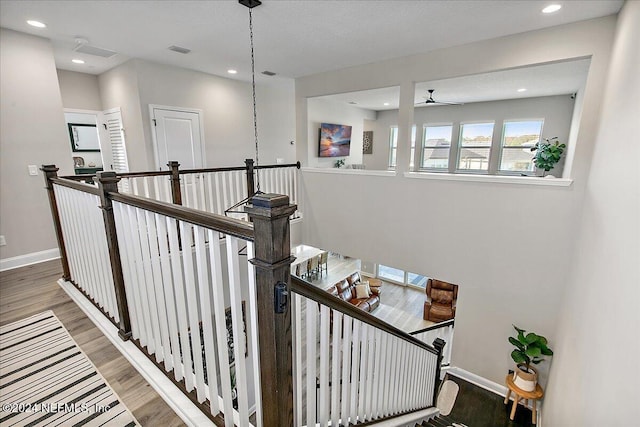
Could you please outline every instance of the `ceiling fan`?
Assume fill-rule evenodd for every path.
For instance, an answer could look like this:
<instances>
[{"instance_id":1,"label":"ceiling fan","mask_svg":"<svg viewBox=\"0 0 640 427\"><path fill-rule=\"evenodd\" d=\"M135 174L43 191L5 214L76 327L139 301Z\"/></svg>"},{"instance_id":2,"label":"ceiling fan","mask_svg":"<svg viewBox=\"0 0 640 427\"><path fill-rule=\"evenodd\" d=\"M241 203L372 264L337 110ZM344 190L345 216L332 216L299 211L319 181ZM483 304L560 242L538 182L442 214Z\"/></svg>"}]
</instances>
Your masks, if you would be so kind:
<instances>
[{"instance_id":1,"label":"ceiling fan","mask_svg":"<svg viewBox=\"0 0 640 427\"><path fill-rule=\"evenodd\" d=\"M464 105L463 103L453 102L436 101L433 97L433 93L435 92L435 89L429 89L428 91L429 95L427 99L424 101L419 102L415 104L417 106L427 104L427 105L431 104L438 105Z\"/></svg>"}]
</instances>

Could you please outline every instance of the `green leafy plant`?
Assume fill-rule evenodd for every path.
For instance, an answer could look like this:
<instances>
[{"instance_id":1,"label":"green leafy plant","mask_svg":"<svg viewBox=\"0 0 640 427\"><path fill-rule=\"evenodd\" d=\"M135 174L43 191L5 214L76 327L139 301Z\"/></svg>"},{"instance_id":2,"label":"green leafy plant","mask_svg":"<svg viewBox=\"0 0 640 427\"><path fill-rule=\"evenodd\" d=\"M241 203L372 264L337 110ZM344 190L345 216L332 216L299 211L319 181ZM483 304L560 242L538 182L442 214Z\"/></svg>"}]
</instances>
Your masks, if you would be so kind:
<instances>
[{"instance_id":1,"label":"green leafy plant","mask_svg":"<svg viewBox=\"0 0 640 427\"><path fill-rule=\"evenodd\" d=\"M334 166L336 168L340 168L345 164L345 160L344 159L340 159L335 161Z\"/></svg>"},{"instance_id":2,"label":"green leafy plant","mask_svg":"<svg viewBox=\"0 0 640 427\"><path fill-rule=\"evenodd\" d=\"M531 149L532 152L536 152L533 161L536 167L543 170L543 177L559 162L566 147L566 144L560 144L557 137L552 138L545 138L543 142L537 142Z\"/></svg>"},{"instance_id":3,"label":"green leafy plant","mask_svg":"<svg viewBox=\"0 0 640 427\"><path fill-rule=\"evenodd\" d=\"M517 337L509 337L509 342L516 347L511 353L511 357L517 365L524 365L528 372L532 364L538 364L544 360L543 356L552 356L553 352L547 345L547 339L532 332L528 333L524 330L513 325L517 333Z\"/></svg>"}]
</instances>

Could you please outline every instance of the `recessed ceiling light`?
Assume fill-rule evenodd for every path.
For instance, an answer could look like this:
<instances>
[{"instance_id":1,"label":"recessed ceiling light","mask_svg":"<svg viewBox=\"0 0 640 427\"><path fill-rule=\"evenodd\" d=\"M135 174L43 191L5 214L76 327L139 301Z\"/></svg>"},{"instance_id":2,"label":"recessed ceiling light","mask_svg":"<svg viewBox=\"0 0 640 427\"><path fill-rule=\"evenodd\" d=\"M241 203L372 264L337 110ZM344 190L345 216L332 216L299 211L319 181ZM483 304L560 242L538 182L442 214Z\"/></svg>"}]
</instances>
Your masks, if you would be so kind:
<instances>
[{"instance_id":1,"label":"recessed ceiling light","mask_svg":"<svg viewBox=\"0 0 640 427\"><path fill-rule=\"evenodd\" d=\"M524 92L528 90L525 88L520 88L516 90L518 91L516 92Z\"/></svg>"},{"instance_id":2,"label":"recessed ceiling light","mask_svg":"<svg viewBox=\"0 0 640 427\"><path fill-rule=\"evenodd\" d=\"M389 102L386 102L382 105L387 106L391 105L390 104Z\"/></svg>"},{"instance_id":3,"label":"recessed ceiling light","mask_svg":"<svg viewBox=\"0 0 640 427\"><path fill-rule=\"evenodd\" d=\"M357 103L353 101L349 101L348 104L354 105L358 104Z\"/></svg>"},{"instance_id":4,"label":"recessed ceiling light","mask_svg":"<svg viewBox=\"0 0 640 427\"><path fill-rule=\"evenodd\" d=\"M230 74L237 74L237 70L233 69L229 69L226 71Z\"/></svg>"},{"instance_id":5,"label":"recessed ceiling light","mask_svg":"<svg viewBox=\"0 0 640 427\"><path fill-rule=\"evenodd\" d=\"M32 26L39 28L45 28L46 26L47 25L43 23L38 21L32 20L27 20L27 23Z\"/></svg>"},{"instance_id":6,"label":"recessed ceiling light","mask_svg":"<svg viewBox=\"0 0 640 427\"><path fill-rule=\"evenodd\" d=\"M78 64L84 64L85 62L84 60L78 59L72 59L72 62Z\"/></svg>"},{"instance_id":7,"label":"recessed ceiling light","mask_svg":"<svg viewBox=\"0 0 640 427\"><path fill-rule=\"evenodd\" d=\"M558 4L552 4L550 5L545 7L542 11L544 13L548 14L553 13L561 9L562 7L562 5Z\"/></svg>"}]
</instances>

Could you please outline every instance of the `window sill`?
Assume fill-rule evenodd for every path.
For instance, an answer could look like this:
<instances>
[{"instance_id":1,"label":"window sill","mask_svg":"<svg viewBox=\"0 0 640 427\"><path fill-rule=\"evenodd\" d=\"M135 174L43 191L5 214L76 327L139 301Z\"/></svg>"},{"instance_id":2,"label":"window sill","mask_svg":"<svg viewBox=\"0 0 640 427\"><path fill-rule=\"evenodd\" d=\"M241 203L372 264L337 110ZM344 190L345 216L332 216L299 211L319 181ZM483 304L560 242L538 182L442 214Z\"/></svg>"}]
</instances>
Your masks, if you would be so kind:
<instances>
[{"instance_id":1,"label":"window sill","mask_svg":"<svg viewBox=\"0 0 640 427\"><path fill-rule=\"evenodd\" d=\"M302 167L301 170L303 172L318 173L331 174L352 175L371 176L379 176L394 177L397 175L395 171L378 170L356 169L328 168L324 168Z\"/></svg>"},{"instance_id":2,"label":"window sill","mask_svg":"<svg viewBox=\"0 0 640 427\"><path fill-rule=\"evenodd\" d=\"M519 176L491 175L460 174L440 173L418 172L405 172L403 177L414 179L439 180L452 181L479 182L530 185L549 186L564 187L568 187L572 185L573 179L559 178L525 177Z\"/></svg>"}]
</instances>

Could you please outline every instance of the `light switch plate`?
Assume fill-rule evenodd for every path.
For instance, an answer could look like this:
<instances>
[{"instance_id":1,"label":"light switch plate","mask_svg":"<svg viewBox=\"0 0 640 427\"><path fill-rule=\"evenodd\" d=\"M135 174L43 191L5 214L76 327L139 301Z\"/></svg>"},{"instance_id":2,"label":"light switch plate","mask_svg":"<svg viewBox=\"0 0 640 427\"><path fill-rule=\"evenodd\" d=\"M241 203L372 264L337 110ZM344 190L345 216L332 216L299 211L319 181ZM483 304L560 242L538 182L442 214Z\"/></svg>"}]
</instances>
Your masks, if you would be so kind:
<instances>
[{"instance_id":1,"label":"light switch plate","mask_svg":"<svg viewBox=\"0 0 640 427\"><path fill-rule=\"evenodd\" d=\"M28 165L28 169L30 177L31 176L37 176L38 174L38 169L36 165Z\"/></svg>"},{"instance_id":2,"label":"light switch plate","mask_svg":"<svg viewBox=\"0 0 640 427\"><path fill-rule=\"evenodd\" d=\"M6 240L4 235L0 235L0 246L6 246Z\"/></svg>"}]
</instances>

